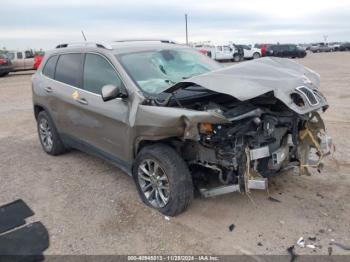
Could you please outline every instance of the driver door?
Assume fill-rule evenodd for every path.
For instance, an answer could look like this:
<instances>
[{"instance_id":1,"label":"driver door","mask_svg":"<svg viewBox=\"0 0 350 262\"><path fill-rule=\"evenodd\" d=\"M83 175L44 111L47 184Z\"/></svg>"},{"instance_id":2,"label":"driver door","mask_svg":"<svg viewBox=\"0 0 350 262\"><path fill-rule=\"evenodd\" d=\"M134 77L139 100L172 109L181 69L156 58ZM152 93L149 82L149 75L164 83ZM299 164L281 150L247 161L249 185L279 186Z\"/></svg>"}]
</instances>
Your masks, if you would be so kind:
<instances>
[{"instance_id":1,"label":"driver door","mask_svg":"<svg viewBox=\"0 0 350 262\"><path fill-rule=\"evenodd\" d=\"M16 58L12 61L15 70L23 70L24 68L24 57L22 52L16 52L15 54Z\"/></svg>"},{"instance_id":2,"label":"driver door","mask_svg":"<svg viewBox=\"0 0 350 262\"><path fill-rule=\"evenodd\" d=\"M87 53L85 56L83 74L83 81L82 90L77 91L76 98L79 102L79 108L73 117L76 118L75 124L79 125L80 135L83 141L87 143L97 153L116 162L120 162L127 161L130 152L129 143L129 130L128 119L129 113L128 100L116 99L106 102L102 101L101 93L102 87L106 85L124 86L118 73L108 59L101 54L93 53Z\"/></svg>"},{"instance_id":3,"label":"driver door","mask_svg":"<svg viewBox=\"0 0 350 262\"><path fill-rule=\"evenodd\" d=\"M28 50L24 52L25 56L24 63L24 68L27 69L33 69L34 67L34 53L30 50Z\"/></svg>"},{"instance_id":4,"label":"driver door","mask_svg":"<svg viewBox=\"0 0 350 262\"><path fill-rule=\"evenodd\" d=\"M244 56L245 58L249 58L253 56L253 53L250 47L245 45L243 46Z\"/></svg>"},{"instance_id":5,"label":"driver door","mask_svg":"<svg viewBox=\"0 0 350 262\"><path fill-rule=\"evenodd\" d=\"M288 57L295 57L296 55L296 46L293 45L289 45L288 48Z\"/></svg>"}]
</instances>

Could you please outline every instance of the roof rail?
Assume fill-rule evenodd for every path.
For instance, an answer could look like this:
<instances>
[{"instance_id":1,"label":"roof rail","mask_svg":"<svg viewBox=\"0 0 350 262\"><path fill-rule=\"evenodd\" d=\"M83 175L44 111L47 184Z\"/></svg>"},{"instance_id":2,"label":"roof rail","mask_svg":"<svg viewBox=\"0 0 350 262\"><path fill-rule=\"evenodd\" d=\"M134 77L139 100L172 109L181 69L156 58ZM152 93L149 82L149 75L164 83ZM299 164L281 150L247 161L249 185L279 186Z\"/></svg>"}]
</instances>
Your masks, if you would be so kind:
<instances>
[{"instance_id":1,"label":"roof rail","mask_svg":"<svg viewBox=\"0 0 350 262\"><path fill-rule=\"evenodd\" d=\"M122 39L113 41L113 43L122 42L157 42L173 44L178 44L175 41L166 39L144 39L140 38L142 39Z\"/></svg>"},{"instance_id":2,"label":"roof rail","mask_svg":"<svg viewBox=\"0 0 350 262\"><path fill-rule=\"evenodd\" d=\"M107 49L112 49L112 47L110 45L102 43L86 42L76 42L72 43L66 43L60 44L56 46L56 49L60 48L75 47L95 47Z\"/></svg>"}]
</instances>

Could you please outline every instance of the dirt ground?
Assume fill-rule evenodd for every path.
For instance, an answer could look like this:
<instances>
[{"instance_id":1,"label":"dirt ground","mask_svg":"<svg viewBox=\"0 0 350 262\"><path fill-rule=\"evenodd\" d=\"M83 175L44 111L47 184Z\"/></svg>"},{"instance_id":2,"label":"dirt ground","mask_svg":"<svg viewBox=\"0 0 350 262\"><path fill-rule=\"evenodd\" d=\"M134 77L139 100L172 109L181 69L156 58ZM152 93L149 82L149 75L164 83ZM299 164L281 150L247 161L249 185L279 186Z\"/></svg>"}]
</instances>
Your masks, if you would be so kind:
<instances>
[{"instance_id":1,"label":"dirt ground","mask_svg":"<svg viewBox=\"0 0 350 262\"><path fill-rule=\"evenodd\" d=\"M270 181L270 195L281 202L273 202L267 199L267 192L252 192L253 203L244 195L235 193L208 199L196 198L185 213L169 220L160 214L144 205L138 196L132 179L116 167L97 158L78 151L73 151L61 156L53 157L43 153L37 136L36 125L32 111L31 90L31 73L17 73L0 79L0 206L20 198L24 200L36 214L27 221L40 221L48 228L50 239L50 246L44 254L226 254L287 254L286 249L297 241L302 235L308 244L316 244L316 249L296 248L297 254L328 254L328 247L331 240L350 245L350 131L350 52L308 54L306 58L296 60L321 74L321 89L328 99L330 106L324 117L329 133L333 137L336 148L335 156L325 161L325 168L321 174L317 173L310 177L300 176L293 172L286 173ZM349 252L333 246L333 254L350 254ZM316 236L316 242L311 242L306 239L311 236ZM236 226L231 233L228 227L232 224Z\"/></svg>"}]
</instances>

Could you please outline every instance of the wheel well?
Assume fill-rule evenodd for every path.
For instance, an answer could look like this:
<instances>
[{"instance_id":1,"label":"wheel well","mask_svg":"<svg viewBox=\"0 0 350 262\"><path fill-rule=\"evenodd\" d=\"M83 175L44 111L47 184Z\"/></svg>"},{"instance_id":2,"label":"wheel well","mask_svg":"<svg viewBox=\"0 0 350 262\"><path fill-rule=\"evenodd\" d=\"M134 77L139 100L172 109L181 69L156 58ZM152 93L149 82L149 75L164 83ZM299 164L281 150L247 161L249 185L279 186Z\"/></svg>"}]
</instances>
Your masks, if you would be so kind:
<instances>
[{"instance_id":1,"label":"wheel well","mask_svg":"<svg viewBox=\"0 0 350 262\"><path fill-rule=\"evenodd\" d=\"M45 110L42 106L36 105L34 105L34 109L35 119L37 119L38 115L41 111L45 111Z\"/></svg>"},{"instance_id":2,"label":"wheel well","mask_svg":"<svg viewBox=\"0 0 350 262\"><path fill-rule=\"evenodd\" d=\"M179 152L183 142L175 138L166 138L168 139L156 140L143 140L139 142L136 146L135 153L135 157L144 147L149 146L155 144L164 144L169 146L176 150L178 152Z\"/></svg>"}]
</instances>

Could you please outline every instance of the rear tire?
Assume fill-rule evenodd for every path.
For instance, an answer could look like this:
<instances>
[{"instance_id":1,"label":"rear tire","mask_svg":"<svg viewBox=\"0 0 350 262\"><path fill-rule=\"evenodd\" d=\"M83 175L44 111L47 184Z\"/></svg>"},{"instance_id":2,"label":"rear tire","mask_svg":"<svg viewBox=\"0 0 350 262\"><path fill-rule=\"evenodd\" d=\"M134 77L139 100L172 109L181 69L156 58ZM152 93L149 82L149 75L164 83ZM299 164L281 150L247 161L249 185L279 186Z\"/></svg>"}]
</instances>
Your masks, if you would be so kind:
<instances>
[{"instance_id":1,"label":"rear tire","mask_svg":"<svg viewBox=\"0 0 350 262\"><path fill-rule=\"evenodd\" d=\"M234 62L239 62L241 59L240 55L236 54L235 54L233 58Z\"/></svg>"},{"instance_id":2,"label":"rear tire","mask_svg":"<svg viewBox=\"0 0 350 262\"><path fill-rule=\"evenodd\" d=\"M0 76L1 77L3 77L9 74L9 72L3 72L5 73L1 73Z\"/></svg>"},{"instance_id":3,"label":"rear tire","mask_svg":"<svg viewBox=\"0 0 350 262\"><path fill-rule=\"evenodd\" d=\"M133 166L133 170L132 174L139 194L143 202L147 205L157 210L163 214L169 216L176 216L185 210L193 198L193 186L191 174L185 162L174 149L166 145L160 144L153 144L155 145L147 146L141 150L137 156Z\"/></svg>"},{"instance_id":4,"label":"rear tire","mask_svg":"<svg viewBox=\"0 0 350 262\"><path fill-rule=\"evenodd\" d=\"M59 136L55 126L52 120L46 111L40 111L37 117L37 128L40 142L44 151L48 154L51 155L58 155L63 154L66 150L64 145Z\"/></svg>"}]
</instances>

